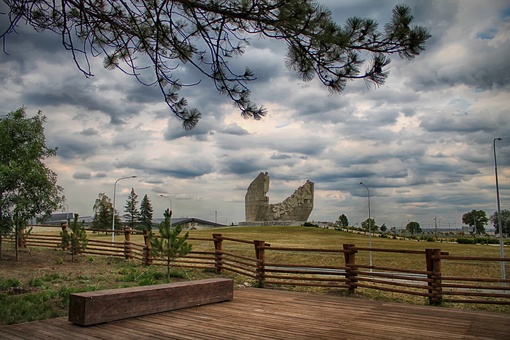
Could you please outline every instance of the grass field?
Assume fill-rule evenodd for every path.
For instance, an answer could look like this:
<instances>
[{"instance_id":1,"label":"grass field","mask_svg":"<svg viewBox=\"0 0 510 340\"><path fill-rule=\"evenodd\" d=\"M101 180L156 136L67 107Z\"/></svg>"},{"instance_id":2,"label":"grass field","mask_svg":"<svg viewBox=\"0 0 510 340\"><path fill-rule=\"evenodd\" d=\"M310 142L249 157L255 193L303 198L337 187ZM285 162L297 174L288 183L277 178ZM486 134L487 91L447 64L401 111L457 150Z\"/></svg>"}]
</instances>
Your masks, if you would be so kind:
<instances>
[{"instance_id":1,"label":"grass field","mask_svg":"<svg viewBox=\"0 0 510 340\"><path fill-rule=\"evenodd\" d=\"M86 291L161 283L165 282L165 268L153 266L148 268L137 261L100 256L82 255L73 264L69 254L54 249L38 248L22 251L19 263L13 260L12 244L5 243L4 248L4 257L0 262L0 324L8 324L66 315L68 306L68 297L71 292ZM229 227L190 231L190 237L212 239L212 233L218 233L227 237L250 241L262 240L274 247L341 249L343 244L354 244L358 247L369 247L368 236L319 228L305 227L278 227ZM433 242L401 240L386 238L372 237L372 247L388 249L421 250L428 248L438 248L453 255L464 256L499 257L499 246L460 244L449 242ZM266 261L271 262L343 266L343 254L266 251ZM442 268L443 275L458 275L474 277L498 277L500 273L499 263L494 262L489 264L476 261L444 262ZM425 270L425 259L423 255L390 253L373 251L373 265L386 267ZM368 289L357 289L357 295L367 298L409 303L426 304L425 298ZM214 275L211 271L182 269L177 268L173 273L173 280L185 280L205 278ZM254 247L250 244L224 241L224 250L243 254L254 258ZM479 309L510 313L510 308L506 306L457 304L448 307ZM286 287L280 288L302 290L325 294L345 294L345 291L308 287ZM211 251L214 249L212 241L191 241L195 250ZM357 254L356 263L368 264L368 252L364 251ZM252 284L249 278L239 275L232 275L238 284ZM111 240L111 235L89 234L89 238ZM142 236L132 236L132 241L142 243ZM115 241L123 241L123 236L118 234ZM48 233L47 229L33 231ZM59 234L57 229L51 233Z\"/></svg>"}]
</instances>

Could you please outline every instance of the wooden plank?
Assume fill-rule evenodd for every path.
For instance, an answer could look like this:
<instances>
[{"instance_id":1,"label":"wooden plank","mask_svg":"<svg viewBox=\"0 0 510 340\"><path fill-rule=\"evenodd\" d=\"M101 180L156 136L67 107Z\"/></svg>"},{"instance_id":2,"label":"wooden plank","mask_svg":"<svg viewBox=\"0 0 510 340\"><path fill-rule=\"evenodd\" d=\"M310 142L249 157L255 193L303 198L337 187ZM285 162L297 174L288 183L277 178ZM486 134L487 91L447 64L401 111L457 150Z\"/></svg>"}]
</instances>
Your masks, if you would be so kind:
<instances>
[{"instance_id":1,"label":"wooden plank","mask_svg":"<svg viewBox=\"0 0 510 340\"><path fill-rule=\"evenodd\" d=\"M133 317L179 309L232 300L233 296L233 280L220 278L147 286L104 290L91 292L71 294L68 320L79 325L85 326Z\"/></svg>"},{"instance_id":2,"label":"wooden plank","mask_svg":"<svg viewBox=\"0 0 510 340\"><path fill-rule=\"evenodd\" d=\"M0 338L15 339L85 339L89 340L101 339L124 340L149 338L154 339L224 340L234 339L253 340L262 338L271 339L305 340L312 339L359 339L363 340L380 339L385 340L404 339L423 340L428 339L455 340L496 339L507 340L510 333L510 314L468 310L368 300L360 298L265 289L243 288L234 291L235 299L227 303L205 305L197 308L183 309L110 322L88 327L81 327L69 322L64 318L60 318L9 326L0 326Z\"/></svg>"}]
</instances>

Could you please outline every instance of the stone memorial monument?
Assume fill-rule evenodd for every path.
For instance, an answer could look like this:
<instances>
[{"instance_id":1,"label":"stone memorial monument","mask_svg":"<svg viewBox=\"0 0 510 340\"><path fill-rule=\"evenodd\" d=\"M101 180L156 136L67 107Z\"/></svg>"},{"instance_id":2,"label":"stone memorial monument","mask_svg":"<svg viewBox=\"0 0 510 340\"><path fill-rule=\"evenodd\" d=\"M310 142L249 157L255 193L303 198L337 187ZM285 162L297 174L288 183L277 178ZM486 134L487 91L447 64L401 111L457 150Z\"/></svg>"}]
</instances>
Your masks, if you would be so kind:
<instances>
[{"instance_id":1,"label":"stone memorial monument","mask_svg":"<svg viewBox=\"0 0 510 340\"><path fill-rule=\"evenodd\" d=\"M269 204L269 197L265 195L269 190L269 176L267 172L261 172L249 186L245 198L245 214L246 222L261 222L276 221L299 222L306 222L313 209L314 191L314 183L308 180L304 185L300 187L290 196L280 203L274 204Z\"/></svg>"}]
</instances>

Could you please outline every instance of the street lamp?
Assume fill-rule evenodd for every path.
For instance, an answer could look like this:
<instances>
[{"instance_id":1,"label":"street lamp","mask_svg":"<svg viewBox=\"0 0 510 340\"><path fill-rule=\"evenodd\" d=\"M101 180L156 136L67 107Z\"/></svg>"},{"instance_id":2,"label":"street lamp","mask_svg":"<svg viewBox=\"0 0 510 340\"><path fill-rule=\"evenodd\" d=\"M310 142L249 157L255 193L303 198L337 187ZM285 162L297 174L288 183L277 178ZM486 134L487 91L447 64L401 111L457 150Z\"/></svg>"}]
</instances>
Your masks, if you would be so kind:
<instances>
[{"instance_id":1,"label":"street lamp","mask_svg":"<svg viewBox=\"0 0 510 340\"><path fill-rule=\"evenodd\" d=\"M160 196L169 200L170 204L170 215L169 219L170 225L170 229L172 226L172 217L173 211L172 213L173 208L173 204L172 200L168 197L162 194L160 194Z\"/></svg>"},{"instance_id":2,"label":"street lamp","mask_svg":"<svg viewBox=\"0 0 510 340\"><path fill-rule=\"evenodd\" d=\"M499 136L498 138L494 138L493 143L494 166L495 170L496 193L497 201L498 220L499 230L500 252L500 257L504 259L504 245L503 241L502 222L502 218L500 208L499 187L497 169L496 151L495 146L496 140L502 140ZM501 260L501 273L502 279L506 279L505 266L505 262Z\"/></svg>"},{"instance_id":3,"label":"street lamp","mask_svg":"<svg viewBox=\"0 0 510 340\"><path fill-rule=\"evenodd\" d=\"M372 244L371 233L372 235L371 226L371 218L370 199L370 195L368 187L362 182L359 183L365 187L367 191L368 205L368 220L369 240L369 245L370 249L372 248ZM370 250L369 254L370 272L372 272L372 251Z\"/></svg>"},{"instance_id":4,"label":"street lamp","mask_svg":"<svg viewBox=\"0 0 510 340\"><path fill-rule=\"evenodd\" d=\"M112 245L113 245L115 237L115 220L116 202L116 188L117 182L124 179L135 178L138 176L128 176L126 177L122 177L116 180L114 184L113 206L112 223Z\"/></svg>"}]
</instances>

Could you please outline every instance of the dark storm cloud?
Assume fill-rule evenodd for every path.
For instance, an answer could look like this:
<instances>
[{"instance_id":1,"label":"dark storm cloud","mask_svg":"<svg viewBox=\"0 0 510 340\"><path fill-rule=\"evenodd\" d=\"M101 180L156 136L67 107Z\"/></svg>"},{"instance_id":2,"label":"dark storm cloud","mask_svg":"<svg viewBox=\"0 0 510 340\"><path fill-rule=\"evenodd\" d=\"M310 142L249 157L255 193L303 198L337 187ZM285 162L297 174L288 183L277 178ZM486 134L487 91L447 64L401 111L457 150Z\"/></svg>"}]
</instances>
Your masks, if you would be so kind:
<instances>
[{"instance_id":1,"label":"dark storm cloud","mask_svg":"<svg viewBox=\"0 0 510 340\"><path fill-rule=\"evenodd\" d=\"M221 132L226 134L240 136L248 135L249 133L247 130L234 123L225 127Z\"/></svg>"},{"instance_id":2,"label":"dark storm cloud","mask_svg":"<svg viewBox=\"0 0 510 340\"><path fill-rule=\"evenodd\" d=\"M143 180L147 183L152 184L161 184L166 183L160 178L151 178Z\"/></svg>"},{"instance_id":3,"label":"dark storm cloud","mask_svg":"<svg viewBox=\"0 0 510 340\"><path fill-rule=\"evenodd\" d=\"M359 182L358 179L363 178L368 178L378 175L375 171L369 169L363 168L359 168L355 169L351 168L339 168L334 171L330 170L326 170L325 172L320 171L314 174L313 179L318 183L332 183L339 182L345 179L351 180L355 182Z\"/></svg>"},{"instance_id":4,"label":"dark storm cloud","mask_svg":"<svg viewBox=\"0 0 510 340\"><path fill-rule=\"evenodd\" d=\"M73 174L73 178L76 179L83 179L87 180L92 178L92 176L90 172L76 172Z\"/></svg>"},{"instance_id":5,"label":"dark storm cloud","mask_svg":"<svg viewBox=\"0 0 510 340\"><path fill-rule=\"evenodd\" d=\"M248 157L250 158L240 156L239 158L233 159L223 160L219 166L221 173L226 174L246 175L251 174L255 174L255 177L260 171L265 171L268 167L263 164L259 159Z\"/></svg>"},{"instance_id":6,"label":"dark storm cloud","mask_svg":"<svg viewBox=\"0 0 510 340\"><path fill-rule=\"evenodd\" d=\"M96 138L87 138L82 136L70 134L71 133L62 131L61 132L47 136L48 144L58 146L57 154L59 157L67 160L76 159L74 158L86 159L95 155L101 150L102 143Z\"/></svg>"},{"instance_id":7,"label":"dark storm cloud","mask_svg":"<svg viewBox=\"0 0 510 340\"><path fill-rule=\"evenodd\" d=\"M218 126L212 121L212 117L207 116L202 118L195 127L191 130L187 131L182 128L182 123L177 119L172 117L168 121L168 125L166 130L164 134L164 139L167 141L172 141L181 138L187 138L198 141L206 141L210 135L215 135L214 129Z\"/></svg>"},{"instance_id":8,"label":"dark storm cloud","mask_svg":"<svg viewBox=\"0 0 510 340\"><path fill-rule=\"evenodd\" d=\"M426 119L422 120L420 126L430 132L449 132L470 133L479 132L477 131L491 132L496 130L494 126L491 126L491 122L482 117L470 116L458 116L438 115L434 116L429 114Z\"/></svg>"},{"instance_id":9,"label":"dark storm cloud","mask_svg":"<svg viewBox=\"0 0 510 340\"><path fill-rule=\"evenodd\" d=\"M286 103L296 108L296 117L300 117L307 122L313 121L338 123L346 120L351 116L353 108L347 98L341 94L336 94L330 96L324 93L322 97L316 98L304 97L300 96L294 100L291 96L283 96L283 98L288 98L292 99L292 103Z\"/></svg>"},{"instance_id":10,"label":"dark storm cloud","mask_svg":"<svg viewBox=\"0 0 510 340\"><path fill-rule=\"evenodd\" d=\"M275 154L271 155L270 159L275 160L282 160L291 159L292 157L290 155L286 154L281 154L273 153Z\"/></svg>"},{"instance_id":11,"label":"dark storm cloud","mask_svg":"<svg viewBox=\"0 0 510 340\"><path fill-rule=\"evenodd\" d=\"M146 86L140 83L136 82L130 86L122 87L119 90L123 92L125 95L127 102L134 104L137 106L140 104L147 104L164 103L164 97L158 86ZM167 111L170 111L169 107Z\"/></svg>"},{"instance_id":12,"label":"dark storm cloud","mask_svg":"<svg viewBox=\"0 0 510 340\"><path fill-rule=\"evenodd\" d=\"M271 150L278 150L279 153L287 153L304 155L309 156L318 156L328 147L329 141L325 139L321 139L320 135L312 135L305 137L295 137L285 134L283 136L273 137L273 140L268 141L264 141L258 145L263 146Z\"/></svg>"},{"instance_id":13,"label":"dark storm cloud","mask_svg":"<svg viewBox=\"0 0 510 340\"><path fill-rule=\"evenodd\" d=\"M148 174L155 177L166 176L178 178L182 179L199 177L209 173L214 170L214 168L211 163L206 160L196 161L189 159L174 159L165 163L158 164L153 161L145 161L138 159L133 159L127 157L128 159L119 161L113 164L117 169L130 169Z\"/></svg>"},{"instance_id":14,"label":"dark storm cloud","mask_svg":"<svg viewBox=\"0 0 510 340\"><path fill-rule=\"evenodd\" d=\"M80 134L87 136L99 136L99 131L93 128L88 128L81 131Z\"/></svg>"},{"instance_id":15,"label":"dark storm cloud","mask_svg":"<svg viewBox=\"0 0 510 340\"><path fill-rule=\"evenodd\" d=\"M474 202L472 197L468 195L465 195L451 192L453 193L438 195L433 195L429 194L423 195L403 195L395 197L395 202L398 204L407 204L411 205L416 204L429 204L433 207L437 205L438 206L444 206L448 207L452 206L463 207L468 211L471 209L467 207L473 207ZM485 204L490 202L482 197L481 196L476 202L476 204Z\"/></svg>"},{"instance_id":16,"label":"dark storm cloud","mask_svg":"<svg viewBox=\"0 0 510 340\"><path fill-rule=\"evenodd\" d=\"M510 51L510 43L507 39L494 41L494 35L498 30L505 29L506 25L494 26L495 20L483 21L485 28L478 23L465 27L455 41L451 40L451 35L447 32L465 18L460 17L463 7L472 7L474 3L453 1L436 3L438 2L417 4L417 15L424 20L428 17L427 24L433 36L427 44L427 50L423 55L428 56L436 56L441 53L441 58L436 58L422 68L414 69L413 82L409 84L418 89L426 91L445 89L461 84L474 87L479 90L488 91L495 88L507 88L510 81L510 70L507 66L507 62ZM495 11L503 6L502 1L492 3ZM474 26L480 30L472 32ZM508 19L500 18L502 22ZM489 37L486 32L492 32Z\"/></svg>"},{"instance_id":17,"label":"dark storm cloud","mask_svg":"<svg viewBox=\"0 0 510 340\"><path fill-rule=\"evenodd\" d=\"M22 99L25 103L30 103L34 106L50 106L70 105L75 106L87 111L98 111L110 117L110 123L114 125L121 125L127 123L124 121L138 114L140 110L140 105L129 105L119 104L116 100L123 102L121 98L109 98L104 96L99 89L95 87L93 81L84 79L78 81L74 80L67 80L58 87L49 88L42 83L33 85L24 92ZM83 86L76 86L79 82Z\"/></svg>"}]
</instances>

